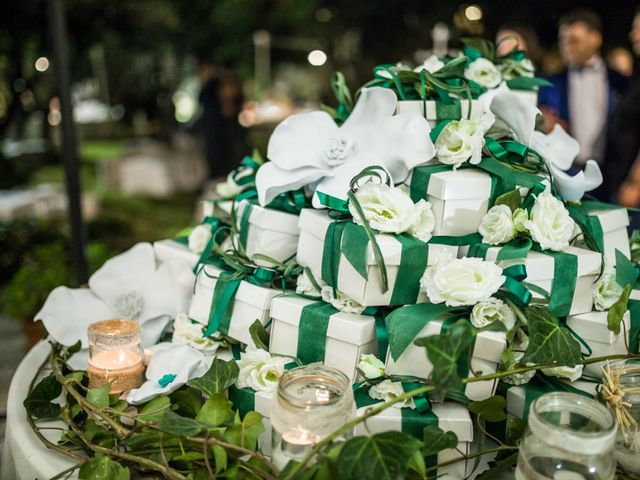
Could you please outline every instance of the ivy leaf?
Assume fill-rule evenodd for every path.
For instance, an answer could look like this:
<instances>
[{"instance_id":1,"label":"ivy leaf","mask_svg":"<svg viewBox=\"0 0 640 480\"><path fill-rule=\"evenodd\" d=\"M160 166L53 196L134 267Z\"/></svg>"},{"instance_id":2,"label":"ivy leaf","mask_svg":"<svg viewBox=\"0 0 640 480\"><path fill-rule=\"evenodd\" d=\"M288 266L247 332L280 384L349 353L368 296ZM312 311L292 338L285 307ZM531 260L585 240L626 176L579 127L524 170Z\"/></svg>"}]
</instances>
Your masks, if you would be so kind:
<instances>
[{"instance_id":1,"label":"ivy leaf","mask_svg":"<svg viewBox=\"0 0 640 480\"><path fill-rule=\"evenodd\" d=\"M269 334L263 325L259 320L255 320L249 329L249 332L253 341L257 347L266 351L269 351L270 336Z\"/></svg>"},{"instance_id":2,"label":"ivy leaf","mask_svg":"<svg viewBox=\"0 0 640 480\"><path fill-rule=\"evenodd\" d=\"M70 359L74 354L81 350L82 345L80 340L78 340L74 345L67 347L62 355L62 358L66 361Z\"/></svg>"},{"instance_id":3,"label":"ivy leaf","mask_svg":"<svg viewBox=\"0 0 640 480\"><path fill-rule=\"evenodd\" d=\"M574 339L568 329L562 327L559 322L546 307L538 305L526 307L524 313L528 321L529 339L529 344L521 363L530 363L546 365L556 364L572 367L581 360L581 352L579 343Z\"/></svg>"},{"instance_id":4,"label":"ivy leaf","mask_svg":"<svg viewBox=\"0 0 640 480\"><path fill-rule=\"evenodd\" d=\"M627 310L629 297L632 289L631 285L627 283L620 297L611 307L607 315L607 326L610 331L617 335L620 333L620 325Z\"/></svg>"},{"instance_id":5,"label":"ivy leaf","mask_svg":"<svg viewBox=\"0 0 640 480\"><path fill-rule=\"evenodd\" d=\"M215 394L208 399L202 406L195 419L200 422L213 427L219 427L233 418L233 411L231 407L231 403L222 394Z\"/></svg>"},{"instance_id":6,"label":"ivy leaf","mask_svg":"<svg viewBox=\"0 0 640 480\"><path fill-rule=\"evenodd\" d=\"M343 446L337 460L338 471L340 479L369 480L393 480L403 477L415 452L420 450L422 443L417 439L404 433L395 431L388 431L368 437L355 437L347 441Z\"/></svg>"},{"instance_id":7,"label":"ivy leaf","mask_svg":"<svg viewBox=\"0 0 640 480\"><path fill-rule=\"evenodd\" d=\"M174 392L170 395L171 403L177 407L176 412L181 415L193 418L197 415L202 405L202 399L200 392L192 388L186 387L187 388L182 388Z\"/></svg>"},{"instance_id":8,"label":"ivy leaf","mask_svg":"<svg viewBox=\"0 0 640 480\"><path fill-rule=\"evenodd\" d=\"M203 427L200 423L193 419L183 417L170 410L165 411L165 412L157 426L158 429L166 433L181 436L192 436L196 435L202 431Z\"/></svg>"},{"instance_id":9,"label":"ivy leaf","mask_svg":"<svg viewBox=\"0 0 640 480\"><path fill-rule=\"evenodd\" d=\"M424 447L423 454L426 456L434 455L442 450L447 449L456 448L458 444L458 439L455 433L450 431L446 432L437 426L435 425L427 425L423 431L423 437Z\"/></svg>"},{"instance_id":10,"label":"ivy leaf","mask_svg":"<svg viewBox=\"0 0 640 480\"><path fill-rule=\"evenodd\" d=\"M61 395L62 388L61 384L57 381L53 375L49 375L41 380L28 395L23 404L28 414L35 418L57 418L61 411L61 406L52 402Z\"/></svg>"},{"instance_id":11,"label":"ivy leaf","mask_svg":"<svg viewBox=\"0 0 640 480\"><path fill-rule=\"evenodd\" d=\"M104 408L109 406L109 390L111 386L111 383L108 383L98 388L93 388L89 390L86 397L88 401L94 405L99 408Z\"/></svg>"},{"instance_id":12,"label":"ivy leaf","mask_svg":"<svg viewBox=\"0 0 640 480\"><path fill-rule=\"evenodd\" d=\"M265 428L262 421L263 417L258 412L250 411L245 416L241 422L238 422L232 426L227 428L224 434L225 440L232 444L253 450L256 448L258 436L265 431Z\"/></svg>"},{"instance_id":13,"label":"ivy leaf","mask_svg":"<svg viewBox=\"0 0 640 480\"><path fill-rule=\"evenodd\" d=\"M503 194L498 197L495 202L495 205L505 205L509 207L512 213L518 208L519 208L522 200L519 189L514 190L510 191Z\"/></svg>"},{"instance_id":14,"label":"ivy leaf","mask_svg":"<svg viewBox=\"0 0 640 480\"><path fill-rule=\"evenodd\" d=\"M227 451L219 445L212 445L212 450L214 455L215 467L215 471L218 475L221 471L226 470L227 466Z\"/></svg>"},{"instance_id":15,"label":"ivy leaf","mask_svg":"<svg viewBox=\"0 0 640 480\"><path fill-rule=\"evenodd\" d=\"M466 320L460 319L451 325L446 332L418 339L413 342L417 345L426 347L428 357L433 366L432 380L438 389L443 390L449 390L462 386L462 381L461 377L464 373L458 364L461 357L468 349L472 340L472 333L471 328Z\"/></svg>"},{"instance_id":16,"label":"ivy leaf","mask_svg":"<svg viewBox=\"0 0 640 480\"><path fill-rule=\"evenodd\" d=\"M210 368L204 376L189 381L188 385L200 391L208 396L212 396L222 392L230 386L234 384L238 377L239 373L239 368L237 364L234 360L226 361L216 358L213 362Z\"/></svg>"},{"instance_id":17,"label":"ivy leaf","mask_svg":"<svg viewBox=\"0 0 640 480\"><path fill-rule=\"evenodd\" d=\"M153 423L157 423L161 421L164 414L170 407L171 403L168 397L160 396L151 400L144 405L140 411L138 418L140 421Z\"/></svg>"},{"instance_id":18,"label":"ivy leaf","mask_svg":"<svg viewBox=\"0 0 640 480\"><path fill-rule=\"evenodd\" d=\"M130 473L129 469L112 460L106 456L92 458L83 464L79 471L79 480L130 480Z\"/></svg>"},{"instance_id":19,"label":"ivy leaf","mask_svg":"<svg viewBox=\"0 0 640 480\"><path fill-rule=\"evenodd\" d=\"M505 420L507 417L505 410L506 406L506 400L503 396L495 395L487 399L480 401L471 402L468 406L469 411L476 414L479 417L489 422L499 422Z\"/></svg>"},{"instance_id":20,"label":"ivy leaf","mask_svg":"<svg viewBox=\"0 0 640 480\"><path fill-rule=\"evenodd\" d=\"M489 468L476 477L476 480L496 480L504 477L503 473L509 471L512 467L516 465L518 458L518 453L517 451L498 460L489 461Z\"/></svg>"}]
</instances>

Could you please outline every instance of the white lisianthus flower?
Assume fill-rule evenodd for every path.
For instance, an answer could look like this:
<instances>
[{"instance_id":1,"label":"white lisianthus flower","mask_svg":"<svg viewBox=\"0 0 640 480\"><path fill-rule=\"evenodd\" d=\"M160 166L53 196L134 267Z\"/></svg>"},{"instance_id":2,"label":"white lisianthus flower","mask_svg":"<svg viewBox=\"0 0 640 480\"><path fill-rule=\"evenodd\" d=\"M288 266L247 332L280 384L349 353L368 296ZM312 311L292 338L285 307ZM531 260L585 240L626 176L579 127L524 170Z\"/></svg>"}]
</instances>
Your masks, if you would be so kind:
<instances>
[{"instance_id":1,"label":"white lisianthus flower","mask_svg":"<svg viewBox=\"0 0 640 480\"><path fill-rule=\"evenodd\" d=\"M313 277L320 289L319 291L308 276L306 268L297 278L296 283L296 293L309 296L320 297L322 289L326 284L322 279Z\"/></svg>"},{"instance_id":2,"label":"white lisianthus flower","mask_svg":"<svg viewBox=\"0 0 640 480\"><path fill-rule=\"evenodd\" d=\"M399 62L395 65L390 67L389 69L396 73L403 71L410 71L411 69L410 67L400 62ZM392 75L388 72L384 70L379 70L376 74L377 76L388 79L392 79Z\"/></svg>"},{"instance_id":3,"label":"white lisianthus flower","mask_svg":"<svg viewBox=\"0 0 640 480\"><path fill-rule=\"evenodd\" d=\"M401 233L410 229L416 222L417 213L413 201L403 190L380 183L368 182L357 189L355 195L371 228L387 233ZM354 206L349 202L349 211L357 224L363 224Z\"/></svg>"},{"instance_id":4,"label":"white lisianthus flower","mask_svg":"<svg viewBox=\"0 0 640 480\"><path fill-rule=\"evenodd\" d=\"M380 360L373 354L362 354L358 367L358 368L362 373L365 379L373 379L381 377L385 375L385 367L384 363Z\"/></svg>"},{"instance_id":5,"label":"white lisianthus flower","mask_svg":"<svg viewBox=\"0 0 640 480\"><path fill-rule=\"evenodd\" d=\"M413 226L407 231L412 235L422 241L427 242L431 239L435 224L435 218L433 213L431 204L423 199L420 199L415 205L416 220Z\"/></svg>"},{"instance_id":6,"label":"white lisianthus flower","mask_svg":"<svg viewBox=\"0 0 640 480\"><path fill-rule=\"evenodd\" d=\"M426 59L421 65L416 66L412 71L420 73L423 69L430 73L434 73L441 69L441 68L445 66L445 63L439 59L436 55L432 55Z\"/></svg>"},{"instance_id":7,"label":"white lisianthus flower","mask_svg":"<svg viewBox=\"0 0 640 480\"><path fill-rule=\"evenodd\" d=\"M495 245L506 243L513 239L516 233L511 209L505 205L495 205L484 215L479 226L479 232L483 238L483 242L488 244Z\"/></svg>"},{"instance_id":8,"label":"white lisianthus flower","mask_svg":"<svg viewBox=\"0 0 640 480\"><path fill-rule=\"evenodd\" d=\"M473 325L478 328L483 328L497 321L502 322L508 331L514 327L516 320L515 314L508 305L498 298L492 297L486 301L478 302L473 308L470 316L470 320Z\"/></svg>"},{"instance_id":9,"label":"white lisianthus flower","mask_svg":"<svg viewBox=\"0 0 640 480\"><path fill-rule=\"evenodd\" d=\"M557 251L561 251L568 247L574 228L575 222L570 216L563 203L551 194L549 187L545 191L538 195L531 210L530 219L524 223L526 227L529 231L533 240L539 243L542 248Z\"/></svg>"},{"instance_id":10,"label":"white lisianthus flower","mask_svg":"<svg viewBox=\"0 0 640 480\"><path fill-rule=\"evenodd\" d=\"M592 292L594 307L599 311L605 311L612 307L618 300L623 292L623 288L616 282L616 272L611 264L606 262L601 277L593 284Z\"/></svg>"},{"instance_id":11,"label":"white lisianthus flower","mask_svg":"<svg viewBox=\"0 0 640 480\"><path fill-rule=\"evenodd\" d=\"M203 252L212 236L210 226L206 225L197 225L192 231L189 235L188 240L188 248L193 252L197 254L201 254Z\"/></svg>"},{"instance_id":12,"label":"white lisianthus flower","mask_svg":"<svg viewBox=\"0 0 640 480\"><path fill-rule=\"evenodd\" d=\"M500 64L498 67L504 80L510 80L519 77L533 77L535 73L535 67L529 58L523 58L522 60L516 61L511 61Z\"/></svg>"},{"instance_id":13,"label":"white lisianthus flower","mask_svg":"<svg viewBox=\"0 0 640 480\"><path fill-rule=\"evenodd\" d=\"M331 286L323 286L321 294L322 300L330 304L335 308L346 313L350 313L361 314L365 309L365 307L336 289L336 297L333 296L333 290Z\"/></svg>"},{"instance_id":14,"label":"white lisianthus flower","mask_svg":"<svg viewBox=\"0 0 640 480\"><path fill-rule=\"evenodd\" d=\"M517 208L512 214L514 228L516 233L527 232L527 228L525 224L529 219L529 216L527 210L521 208Z\"/></svg>"},{"instance_id":15,"label":"white lisianthus flower","mask_svg":"<svg viewBox=\"0 0 640 480\"><path fill-rule=\"evenodd\" d=\"M448 262L442 262L427 268L420 282L421 286L426 292L431 302L437 304L445 302L447 306L457 306L474 305L481 301L487 301L501 287L505 280L500 267L493 262L483 260L479 258L466 257L459 259L454 259Z\"/></svg>"},{"instance_id":16,"label":"white lisianthus flower","mask_svg":"<svg viewBox=\"0 0 640 480\"><path fill-rule=\"evenodd\" d=\"M583 366L582 364L579 364L574 367L562 366L541 369L542 373L548 376L552 376L561 378L565 378L572 382L576 381L582 376Z\"/></svg>"},{"instance_id":17,"label":"white lisianthus flower","mask_svg":"<svg viewBox=\"0 0 640 480\"><path fill-rule=\"evenodd\" d=\"M471 63L465 68L464 75L466 79L473 81L482 87L489 89L492 89L498 87L502 80L502 75L498 69L490 60L483 58L478 58Z\"/></svg>"},{"instance_id":18,"label":"white lisianthus flower","mask_svg":"<svg viewBox=\"0 0 640 480\"><path fill-rule=\"evenodd\" d=\"M176 316L174 323L173 343L180 344L186 344L206 354L212 354L216 352L222 341L213 337L203 337L203 324L193 323L187 314L183 313Z\"/></svg>"},{"instance_id":19,"label":"white lisianthus flower","mask_svg":"<svg viewBox=\"0 0 640 480\"><path fill-rule=\"evenodd\" d=\"M482 150L485 144L484 135L494 122L495 119L491 113L487 113L476 119L464 119L451 121L445 126L438 136L435 143L437 160L444 164L453 165L455 169L467 161L472 164L478 164L481 160L482 154Z\"/></svg>"},{"instance_id":20,"label":"white lisianthus flower","mask_svg":"<svg viewBox=\"0 0 640 480\"><path fill-rule=\"evenodd\" d=\"M393 382L390 380L385 380L372 386L369 391L370 397L376 400L380 400L386 402L392 400L405 393L401 383L399 382ZM399 402L393 405L393 407L398 408L408 407L414 409L415 405L412 398Z\"/></svg>"},{"instance_id":21,"label":"white lisianthus flower","mask_svg":"<svg viewBox=\"0 0 640 480\"><path fill-rule=\"evenodd\" d=\"M273 357L266 350L248 347L237 362L240 370L236 384L238 388L244 388L249 387L259 392L273 393L277 387L278 381L285 371L284 367L290 360L283 357Z\"/></svg>"},{"instance_id":22,"label":"white lisianthus flower","mask_svg":"<svg viewBox=\"0 0 640 480\"><path fill-rule=\"evenodd\" d=\"M216 192L220 197L230 199L242 192L249 184L245 185L240 185L236 182L236 178L239 179L255 174L255 170L253 168L245 167L239 167L239 168L229 173L226 178L226 182L219 182L216 186Z\"/></svg>"}]
</instances>

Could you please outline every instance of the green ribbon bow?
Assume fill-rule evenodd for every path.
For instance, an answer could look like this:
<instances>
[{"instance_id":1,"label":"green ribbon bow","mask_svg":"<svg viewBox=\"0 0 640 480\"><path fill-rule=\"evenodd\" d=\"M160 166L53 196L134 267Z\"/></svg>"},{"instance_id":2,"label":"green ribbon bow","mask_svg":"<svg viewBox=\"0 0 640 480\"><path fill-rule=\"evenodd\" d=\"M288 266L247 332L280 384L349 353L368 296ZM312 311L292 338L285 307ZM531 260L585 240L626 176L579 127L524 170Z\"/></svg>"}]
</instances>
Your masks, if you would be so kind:
<instances>
[{"instance_id":1,"label":"green ribbon bow","mask_svg":"<svg viewBox=\"0 0 640 480\"><path fill-rule=\"evenodd\" d=\"M509 299L521 308L525 308L530 302L532 298L532 293L521 283L526 279L527 275L525 266L521 264L517 265L514 265L503 270L503 274L505 277L505 281L500 289L500 293Z\"/></svg>"}]
</instances>

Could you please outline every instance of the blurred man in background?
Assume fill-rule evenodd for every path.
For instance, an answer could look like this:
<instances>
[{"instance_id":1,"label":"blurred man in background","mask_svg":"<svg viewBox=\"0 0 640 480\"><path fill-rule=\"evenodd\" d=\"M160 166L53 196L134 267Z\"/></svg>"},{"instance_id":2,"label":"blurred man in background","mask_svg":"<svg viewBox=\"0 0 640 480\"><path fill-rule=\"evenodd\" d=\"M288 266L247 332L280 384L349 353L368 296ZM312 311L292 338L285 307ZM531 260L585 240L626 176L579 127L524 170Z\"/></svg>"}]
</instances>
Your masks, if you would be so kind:
<instances>
[{"instance_id":1,"label":"blurred man in background","mask_svg":"<svg viewBox=\"0 0 640 480\"><path fill-rule=\"evenodd\" d=\"M559 24L559 45L566 68L562 73L548 77L553 86L539 89L539 105L545 117L545 130L550 131L557 122L580 142L580 152L575 162L575 167L579 168L589 159L594 159L602 164L604 160L607 122L614 112L618 101L627 84L627 79L615 71L608 69L600 54L603 39L602 32L602 22L595 12L585 9L577 9L561 17Z\"/></svg>"}]
</instances>

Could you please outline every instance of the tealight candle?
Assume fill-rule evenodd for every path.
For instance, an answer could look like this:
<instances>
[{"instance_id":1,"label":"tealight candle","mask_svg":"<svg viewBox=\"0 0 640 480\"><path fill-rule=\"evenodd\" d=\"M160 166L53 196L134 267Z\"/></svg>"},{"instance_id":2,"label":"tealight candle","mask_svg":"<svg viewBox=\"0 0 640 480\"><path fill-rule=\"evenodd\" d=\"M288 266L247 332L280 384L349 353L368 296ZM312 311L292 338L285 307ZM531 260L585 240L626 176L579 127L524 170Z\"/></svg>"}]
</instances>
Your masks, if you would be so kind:
<instances>
[{"instance_id":1,"label":"tealight candle","mask_svg":"<svg viewBox=\"0 0 640 480\"><path fill-rule=\"evenodd\" d=\"M341 371L319 364L306 365L288 371L280 379L272 407L271 420L273 433L272 438L272 461L277 468L283 469L290 460L301 460L320 441L355 417L355 403L349 379Z\"/></svg>"},{"instance_id":2,"label":"tealight candle","mask_svg":"<svg viewBox=\"0 0 640 480\"><path fill-rule=\"evenodd\" d=\"M140 346L141 338L140 329L138 323L132 320L114 319L94 323L89 326L88 333L90 353L89 364L87 371L89 378L89 388L97 388L111 382L110 393L120 393L140 386L143 381L144 368Z\"/></svg>"}]
</instances>

